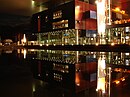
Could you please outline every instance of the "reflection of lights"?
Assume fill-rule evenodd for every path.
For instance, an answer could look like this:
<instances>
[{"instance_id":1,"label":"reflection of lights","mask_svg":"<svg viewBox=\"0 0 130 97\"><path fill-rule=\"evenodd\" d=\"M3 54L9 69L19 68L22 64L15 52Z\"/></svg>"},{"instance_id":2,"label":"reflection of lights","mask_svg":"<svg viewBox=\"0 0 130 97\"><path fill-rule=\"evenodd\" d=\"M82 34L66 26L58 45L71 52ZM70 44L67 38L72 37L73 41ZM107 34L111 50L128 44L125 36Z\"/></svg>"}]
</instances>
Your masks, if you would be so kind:
<instances>
[{"instance_id":1,"label":"reflection of lights","mask_svg":"<svg viewBox=\"0 0 130 97\"><path fill-rule=\"evenodd\" d=\"M77 86L80 86L80 73L78 72L76 72L75 83Z\"/></svg>"},{"instance_id":2,"label":"reflection of lights","mask_svg":"<svg viewBox=\"0 0 130 97\"><path fill-rule=\"evenodd\" d=\"M125 14L125 11L123 10L120 12L123 14Z\"/></svg>"},{"instance_id":3,"label":"reflection of lights","mask_svg":"<svg viewBox=\"0 0 130 97\"><path fill-rule=\"evenodd\" d=\"M114 83L118 85L119 84L120 84L122 80L122 82L125 81L125 77L123 77L119 79L114 81Z\"/></svg>"},{"instance_id":4,"label":"reflection of lights","mask_svg":"<svg viewBox=\"0 0 130 97\"><path fill-rule=\"evenodd\" d=\"M116 79L115 83L118 84L121 82L117 80Z\"/></svg>"},{"instance_id":5,"label":"reflection of lights","mask_svg":"<svg viewBox=\"0 0 130 97\"><path fill-rule=\"evenodd\" d=\"M39 73L38 76L41 76Z\"/></svg>"},{"instance_id":6,"label":"reflection of lights","mask_svg":"<svg viewBox=\"0 0 130 97\"><path fill-rule=\"evenodd\" d=\"M36 90L35 84L33 84L32 89L33 87L33 92L37 91Z\"/></svg>"},{"instance_id":7,"label":"reflection of lights","mask_svg":"<svg viewBox=\"0 0 130 97\"><path fill-rule=\"evenodd\" d=\"M98 78L98 81L97 90L102 90L105 94L105 77L103 78Z\"/></svg>"},{"instance_id":8,"label":"reflection of lights","mask_svg":"<svg viewBox=\"0 0 130 97\"><path fill-rule=\"evenodd\" d=\"M26 49L24 49L24 59L26 59L26 55L27 53Z\"/></svg>"},{"instance_id":9,"label":"reflection of lights","mask_svg":"<svg viewBox=\"0 0 130 97\"><path fill-rule=\"evenodd\" d=\"M26 59L27 50L26 49L22 49L22 54L24 55L24 59Z\"/></svg>"},{"instance_id":10,"label":"reflection of lights","mask_svg":"<svg viewBox=\"0 0 130 97\"><path fill-rule=\"evenodd\" d=\"M106 68L105 59L99 58L98 61L98 74L97 78L98 76L97 80L98 78L97 85L97 91L101 90L104 94L105 92L105 82L106 84L105 79L106 74L105 69Z\"/></svg>"},{"instance_id":11,"label":"reflection of lights","mask_svg":"<svg viewBox=\"0 0 130 97\"><path fill-rule=\"evenodd\" d=\"M125 81L125 78L122 78L122 81Z\"/></svg>"}]
</instances>

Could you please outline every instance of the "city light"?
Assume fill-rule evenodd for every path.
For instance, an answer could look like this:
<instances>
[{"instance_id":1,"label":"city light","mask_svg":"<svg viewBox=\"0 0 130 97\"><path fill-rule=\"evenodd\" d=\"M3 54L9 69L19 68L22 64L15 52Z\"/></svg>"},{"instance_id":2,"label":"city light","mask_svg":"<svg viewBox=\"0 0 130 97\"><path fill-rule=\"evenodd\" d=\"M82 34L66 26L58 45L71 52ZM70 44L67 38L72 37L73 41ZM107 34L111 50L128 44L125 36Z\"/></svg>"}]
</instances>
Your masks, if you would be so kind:
<instances>
[{"instance_id":1,"label":"city light","mask_svg":"<svg viewBox=\"0 0 130 97\"><path fill-rule=\"evenodd\" d=\"M75 19L78 20L79 19L80 11L80 6L76 6L75 9Z\"/></svg>"},{"instance_id":2,"label":"city light","mask_svg":"<svg viewBox=\"0 0 130 97\"><path fill-rule=\"evenodd\" d=\"M25 34L24 33L23 38L21 41L23 45L25 45L27 41L26 38Z\"/></svg>"},{"instance_id":3,"label":"city light","mask_svg":"<svg viewBox=\"0 0 130 97\"><path fill-rule=\"evenodd\" d=\"M114 46L116 44L112 43L111 42L111 46Z\"/></svg>"},{"instance_id":4,"label":"city light","mask_svg":"<svg viewBox=\"0 0 130 97\"><path fill-rule=\"evenodd\" d=\"M105 0L98 0L97 5L97 22L98 26L97 24L98 28L98 31L99 35L104 35L105 33L105 28L106 30L105 24L106 26L105 21L106 16L105 13L106 10L105 5Z\"/></svg>"},{"instance_id":5,"label":"city light","mask_svg":"<svg viewBox=\"0 0 130 97\"><path fill-rule=\"evenodd\" d=\"M117 80L117 81L114 82L117 84L119 84L121 82Z\"/></svg>"},{"instance_id":6,"label":"city light","mask_svg":"<svg viewBox=\"0 0 130 97\"><path fill-rule=\"evenodd\" d=\"M98 46L100 44L97 43L94 45Z\"/></svg>"},{"instance_id":7,"label":"city light","mask_svg":"<svg viewBox=\"0 0 130 97\"><path fill-rule=\"evenodd\" d=\"M42 44L39 45L42 46Z\"/></svg>"},{"instance_id":8,"label":"city light","mask_svg":"<svg viewBox=\"0 0 130 97\"><path fill-rule=\"evenodd\" d=\"M116 6L115 11L119 12L121 10L119 9L121 8L117 7Z\"/></svg>"},{"instance_id":9,"label":"city light","mask_svg":"<svg viewBox=\"0 0 130 97\"><path fill-rule=\"evenodd\" d=\"M49 44L46 44L46 46L49 46Z\"/></svg>"},{"instance_id":10,"label":"city light","mask_svg":"<svg viewBox=\"0 0 130 97\"><path fill-rule=\"evenodd\" d=\"M32 0L32 7L33 9L35 5L35 1L33 0Z\"/></svg>"},{"instance_id":11,"label":"city light","mask_svg":"<svg viewBox=\"0 0 130 97\"><path fill-rule=\"evenodd\" d=\"M105 86L105 82L106 84L105 78L106 74L105 70L106 68L105 59L100 57L98 60L98 71L97 80L98 78L97 83L97 90L96 88L97 91L100 90L104 93L105 93L105 89L106 91Z\"/></svg>"}]
</instances>

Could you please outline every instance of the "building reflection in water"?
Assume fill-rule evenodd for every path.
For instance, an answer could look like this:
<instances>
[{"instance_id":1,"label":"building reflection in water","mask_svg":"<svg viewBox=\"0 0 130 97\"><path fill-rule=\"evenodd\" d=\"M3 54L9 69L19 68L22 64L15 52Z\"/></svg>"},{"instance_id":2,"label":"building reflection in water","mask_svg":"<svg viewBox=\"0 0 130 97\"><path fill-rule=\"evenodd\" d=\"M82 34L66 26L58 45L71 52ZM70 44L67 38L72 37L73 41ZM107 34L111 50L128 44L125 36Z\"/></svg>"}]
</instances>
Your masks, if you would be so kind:
<instances>
[{"instance_id":1,"label":"building reflection in water","mask_svg":"<svg viewBox=\"0 0 130 97\"><path fill-rule=\"evenodd\" d=\"M41 80L40 83L43 82L44 84L48 82L51 86L55 86L54 85L62 87L63 91L62 89L61 96L62 94L66 97L68 95L78 95L79 93L85 96L92 97L112 97L115 95L118 97L119 95L123 95L123 92L121 92L117 95L116 93L118 93L118 89L122 89L129 88L126 84L128 84L130 69L129 64L130 66L130 54L129 52L125 53L121 52L100 52L80 51L72 51L52 50L41 50L29 49L28 48L26 57L22 56L24 55L18 52L18 56L20 56L30 61L33 74L35 79ZM33 85L33 91L36 92L36 85ZM122 87L119 86L122 85Z\"/></svg>"},{"instance_id":2,"label":"building reflection in water","mask_svg":"<svg viewBox=\"0 0 130 97\"><path fill-rule=\"evenodd\" d=\"M96 91L98 92L99 96L104 97L110 97L110 91L111 77L111 67L106 68L108 67L106 67L105 55L103 54L104 55L101 54L98 60L98 64L97 75L97 87Z\"/></svg>"}]
</instances>

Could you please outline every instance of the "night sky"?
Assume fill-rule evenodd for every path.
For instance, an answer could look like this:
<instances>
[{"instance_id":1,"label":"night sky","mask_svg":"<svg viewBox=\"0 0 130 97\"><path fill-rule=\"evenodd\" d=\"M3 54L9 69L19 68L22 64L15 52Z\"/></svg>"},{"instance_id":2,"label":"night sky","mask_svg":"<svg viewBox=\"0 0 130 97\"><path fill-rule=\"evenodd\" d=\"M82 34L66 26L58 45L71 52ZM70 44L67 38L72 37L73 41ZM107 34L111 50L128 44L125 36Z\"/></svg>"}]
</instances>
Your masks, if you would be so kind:
<instances>
[{"instance_id":1,"label":"night sky","mask_svg":"<svg viewBox=\"0 0 130 97\"><path fill-rule=\"evenodd\" d=\"M31 0L0 0L0 34L2 33L4 36L3 32L4 33L8 31L13 30L10 32L17 30L15 31L19 31L19 32L25 28L26 30L25 26L26 28L26 23L27 25L29 24L32 11L31 2L32 4ZM112 1L114 5L115 6L119 6L124 10L128 9L127 10L127 12L130 13L130 9L129 4L130 6L130 0L112 0ZM39 1L40 3L40 1L44 2L51 1L51 3L58 2L58 0L36 0L34 1ZM94 0L89 0L90 3L94 3L96 1ZM23 27L22 29L20 25L24 25L24 28ZM69 1L67 0L61 0L65 2L65 1ZM16 29L14 28L17 27ZM82 1L84 0L80 0ZM121 3L122 2L124 3ZM20 28L20 31L19 30Z\"/></svg>"},{"instance_id":2,"label":"night sky","mask_svg":"<svg viewBox=\"0 0 130 97\"><path fill-rule=\"evenodd\" d=\"M29 13L31 8L31 0L0 0L0 12L10 13L17 14L21 15Z\"/></svg>"}]
</instances>

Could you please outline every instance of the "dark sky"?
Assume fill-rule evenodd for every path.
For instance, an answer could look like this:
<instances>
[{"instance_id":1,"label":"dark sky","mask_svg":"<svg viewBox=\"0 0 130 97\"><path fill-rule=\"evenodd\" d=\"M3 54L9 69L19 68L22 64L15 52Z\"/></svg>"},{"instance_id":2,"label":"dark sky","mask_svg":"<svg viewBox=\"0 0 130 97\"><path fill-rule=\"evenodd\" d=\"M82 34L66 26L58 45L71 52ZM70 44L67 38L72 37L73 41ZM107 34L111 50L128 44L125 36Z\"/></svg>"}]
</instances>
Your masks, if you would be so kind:
<instances>
[{"instance_id":1,"label":"dark sky","mask_svg":"<svg viewBox=\"0 0 130 97\"><path fill-rule=\"evenodd\" d=\"M29 12L31 8L31 0L0 0L0 12L11 13L24 14L29 13Z\"/></svg>"},{"instance_id":2,"label":"dark sky","mask_svg":"<svg viewBox=\"0 0 130 97\"><path fill-rule=\"evenodd\" d=\"M24 14L29 13L31 8L31 0L0 0L0 12L6 12L11 13ZM114 5L120 5L120 2L126 2L130 1L130 0L110 0L112 1ZM40 1L45 2L49 1L53 2L57 2L60 0L34 0L36 1ZM95 2L95 0L89 0L89 2ZM61 0L64 1L68 1L66 0Z\"/></svg>"}]
</instances>

